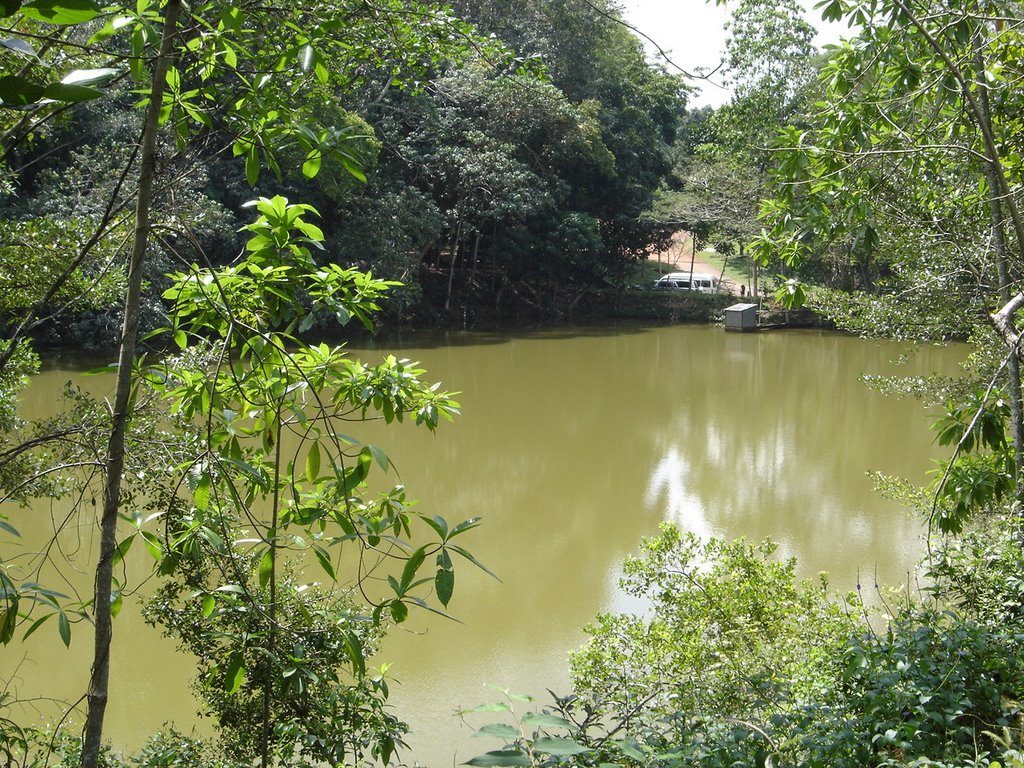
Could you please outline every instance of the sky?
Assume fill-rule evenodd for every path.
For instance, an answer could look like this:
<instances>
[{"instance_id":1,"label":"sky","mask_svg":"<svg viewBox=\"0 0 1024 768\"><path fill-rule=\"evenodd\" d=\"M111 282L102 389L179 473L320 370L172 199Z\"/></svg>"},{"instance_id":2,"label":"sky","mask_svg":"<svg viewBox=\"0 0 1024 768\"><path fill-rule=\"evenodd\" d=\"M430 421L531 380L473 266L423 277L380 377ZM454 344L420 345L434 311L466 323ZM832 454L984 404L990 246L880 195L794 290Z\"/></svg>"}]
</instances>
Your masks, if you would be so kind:
<instances>
[{"instance_id":1,"label":"sky","mask_svg":"<svg viewBox=\"0 0 1024 768\"><path fill-rule=\"evenodd\" d=\"M724 27L731 11L729 6L719 6L712 0L621 0L627 22L653 40L668 53L672 62L687 71L701 69L712 71L721 60L726 36ZM722 77L711 77L710 82L694 81L701 91L690 100L690 106L719 106L728 100L730 92L722 86ZM804 0L808 11L806 18L819 29L818 45L838 41L846 26L822 23L819 12L813 10L813 0Z\"/></svg>"}]
</instances>

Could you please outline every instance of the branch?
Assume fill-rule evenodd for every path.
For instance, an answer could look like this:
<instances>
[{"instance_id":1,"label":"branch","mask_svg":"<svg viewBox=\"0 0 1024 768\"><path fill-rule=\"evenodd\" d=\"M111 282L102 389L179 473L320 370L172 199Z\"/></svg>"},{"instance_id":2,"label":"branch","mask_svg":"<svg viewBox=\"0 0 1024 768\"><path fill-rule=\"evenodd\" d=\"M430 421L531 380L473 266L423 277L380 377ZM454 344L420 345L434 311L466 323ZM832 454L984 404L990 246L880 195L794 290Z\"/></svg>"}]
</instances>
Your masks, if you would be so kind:
<instances>
[{"instance_id":1,"label":"branch","mask_svg":"<svg viewBox=\"0 0 1024 768\"><path fill-rule=\"evenodd\" d=\"M1011 317L1024 305L1024 293L1018 293L1001 308L990 316L993 324L1009 347L1019 355L1020 349L1021 334L1016 328Z\"/></svg>"}]
</instances>

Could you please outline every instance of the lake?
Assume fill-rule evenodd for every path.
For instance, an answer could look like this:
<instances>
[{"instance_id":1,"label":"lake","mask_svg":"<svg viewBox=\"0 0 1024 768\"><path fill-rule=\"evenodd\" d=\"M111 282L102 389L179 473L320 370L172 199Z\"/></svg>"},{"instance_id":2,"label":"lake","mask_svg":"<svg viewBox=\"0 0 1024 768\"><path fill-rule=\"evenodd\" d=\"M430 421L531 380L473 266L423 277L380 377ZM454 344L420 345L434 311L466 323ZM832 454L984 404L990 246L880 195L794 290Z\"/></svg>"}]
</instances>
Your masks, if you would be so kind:
<instances>
[{"instance_id":1,"label":"lake","mask_svg":"<svg viewBox=\"0 0 1024 768\"><path fill-rule=\"evenodd\" d=\"M619 565L667 520L703 536L773 538L784 556L796 556L803 576L829 571L834 588L845 591L862 585L867 597L879 583L907 584L923 550L922 521L874 493L868 470L883 471L923 485L941 452L932 443L928 414L917 401L878 395L861 382L862 374L956 374L964 346L919 348L812 330L730 334L718 327L625 325L602 328L568 328L502 333L423 333L351 345L352 352L370 361L387 352L418 360L448 389L458 390L463 415L432 434L411 425L348 427L343 431L385 447L420 511L456 521L480 515L484 523L463 542L501 581L462 564L450 608L458 622L416 612L387 638L379 659L391 663L393 706L413 727L405 760L431 766L457 764L498 744L470 737L452 711L501 698L500 688L542 696L546 688L567 692L566 654L584 640L583 627L600 610L643 610L618 592ZM168 720L187 732L195 722L188 684L192 661L142 623L130 604L117 619L108 733L116 746L132 748ZM70 652L50 628L6 649L0 664L18 696L75 699L84 691L92 642L87 627L76 624ZM70 378L98 392L110 384L94 376L85 381L61 360L52 360L24 398L27 415L45 414ZM88 589L87 555L94 547L95 532L88 526L67 533L65 546L80 562L61 575L69 589ZM58 504L40 504L31 514L5 509L29 542L62 515ZM52 705L38 699L19 718L49 718Z\"/></svg>"}]
</instances>

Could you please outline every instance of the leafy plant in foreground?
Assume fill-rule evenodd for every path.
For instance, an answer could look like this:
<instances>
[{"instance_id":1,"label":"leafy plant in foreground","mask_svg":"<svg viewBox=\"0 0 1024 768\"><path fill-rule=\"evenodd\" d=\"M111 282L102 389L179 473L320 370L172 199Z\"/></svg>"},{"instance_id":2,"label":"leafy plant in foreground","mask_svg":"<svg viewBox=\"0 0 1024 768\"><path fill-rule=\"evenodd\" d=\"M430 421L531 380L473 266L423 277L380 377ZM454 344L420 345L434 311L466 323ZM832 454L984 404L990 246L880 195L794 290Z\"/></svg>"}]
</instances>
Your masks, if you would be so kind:
<instances>
[{"instance_id":1,"label":"leafy plant in foreground","mask_svg":"<svg viewBox=\"0 0 1024 768\"><path fill-rule=\"evenodd\" d=\"M332 763L368 759L390 761L405 727L385 709L387 682L367 670L365 661L389 621L402 623L412 605L440 612L451 599L455 582L453 556L477 562L455 539L478 524L475 518L451 527L443 519L416 514L401 487L373 494L366 485L373 467L390 468L386 452L339 431L343 422L377 417L388 423L408 418L432 430L459 411L450 393L421 381L417 365L390 357L374 367L350 358L343 349L301 342L293 333L303 330L312 316L304 307L328 311L343 323L355 317L368 327L388 284L336 265L318 266L311 255L322 239L321 230L307 218L316 211L278 197L254 202L259 218L248 226L245 258L218 270L193 269L176 275L164 298L172 302L170 335L183 352L139 371L143 383L168 401L175 423L176 441L197 450L182 450L173 474L181 479L164 512L164 541L146 540L160 558L160 573L172 577L151 605L149 615L201 658L199 689L208 710L216 716L228 753L232 758ZM318 568L322 584L303 574L302 567ZM432 543L413 544L423 533Z\"/></svg>"},{"instance_id":2,"label":"leafy plant in foreground","mask_svg":"<svg viewBox=\"0 0 1024 768\"><path fill-rule=\"evenodd\" d=\"M574 693L533 712L516 712L515 697L471 711L475 717L495 712L505 719L478 727L478 734L503 740L504 745L468 761L473 766L657 766L667 768L734 768L738 766L798 766L809 768L858 768L869 766L1018 766L1024 737L1018 698L1024 684L1023 637L1014 619L1018 554L1011 551L1007 535L1003 545L970 550L966 556L952 552L931 575L942 584L935 591L947 604L962 599L963 609L983 608L987 616L909 602L882 616L843 610L825 590L795 581L790 564L768 559L773 547L711 541L701 543L669 527L645 546L645 555L627 565L626 588L643 589L651 607L646 617L610 617L591 628L592 641L574 657ZM997 565L1001 575L981 576L984 561ZM956 571L971 579L947 580Z\"/></svg>"}]
</instances>

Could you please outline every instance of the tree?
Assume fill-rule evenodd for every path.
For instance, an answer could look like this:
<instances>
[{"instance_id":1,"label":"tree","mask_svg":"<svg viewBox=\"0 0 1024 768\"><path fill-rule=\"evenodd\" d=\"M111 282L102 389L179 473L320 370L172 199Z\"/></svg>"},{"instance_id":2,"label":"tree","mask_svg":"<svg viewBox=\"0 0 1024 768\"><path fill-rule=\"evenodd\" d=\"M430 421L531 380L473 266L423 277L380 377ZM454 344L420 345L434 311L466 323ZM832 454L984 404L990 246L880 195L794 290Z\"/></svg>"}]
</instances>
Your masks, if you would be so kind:
<instances>
[{"instance_id":1,"label":"tree","mask_svg":"<svg viewBox=\"0 0 1024 768\"><path fill-rule=\"evenodd\" d=\"M260 217L248 227L245 259L218 271L193 268L177 275L165 296L172 304L170 330L183 355L144 367L141 379L169 402L177 421L175 433L188 435L175 476L181 479L161 511L168 533L159 548L161 574L176 576L162 589L151 615L201 658L200 691L224 729L222 737L231 752L269 765L276 754L298 751L336 764L349 755L389 761L398 741L396 720L383 711L388 687L367 674L365 662L386 617L400 624L411 605L426 605L420 593L426 584L444 608L454 589L453 554L473 559L454 539L477 525L473 519L449 529L443 519L414 514L400 486L375 498L362 489L374 463L386 471L391 465L381 447L359 444L339 431L340 424L376 411L388 423L408 417L432 429L458 411L450 394L420 382L421 369L392 357L374 368L348 358L341 349L301 342L292 334L309 324L301 294L345 323L352 317L366 324L388 285L353 270L315 265L310 248L319 244L323 233L307 218L315 211L279 197L255 202ZM287 571L286 559L312 555L328 582L317 590ZM402 572L388 577L390 596L374 594L364 574L391 571L394 562ZM414 528L418 523L439 540L437 545L412 546ZM342 685L334 671L342 661L350 668L352 683ZM337 551L355 550L344 560ZM186 487L191 503L181 503Z\"/></svg>"},{"instance_id":2,"label":"tree","mask_svg":"<svg viewBox=\"0 0 1024 768\"><path fill-rule=\"evenodd\" d=\"M620 281L626 264L664 241L664 228L640 216L651 203L655 190L669 171L668 151L685 104L686 89L681 80L648 62L640 43L621 22L618 11L606 2L580 3L563 0L533 0L506 14L507 2L467 2L456 5L484 31L494 31L524 55L540 57L550 73L552 83L572 102L592 116L600 127L600 140L614 159L613 171L595 176L584 162L581 175L565 175L572 194L565 206L599 222L601 238L608 255L609 277Z\"/></svg>"},{"instance_id":3,"label":"tree","mask_svg":"<svg viewBox=\"0 0 1024 768\"><path fill-rule=\"evenodd\" d=\"M759 253L775 252L791 265L803 261L807 252L828 243L845 242L867 271L872 255L885 248L897 255L876 277L886 283L872 310L861 315L869 328L875 316L907 329L918 322L917 311L931 316L927 301L938 294L960 305L961 325L973 316L980 322L996 300L1008 310L1002 319L1012 318L1014 279L1024 260L1024 236L1018 198L1019 95L1009 84L1016 77L1020 35L1017 25L1004 23L1015 11L998 3L976 3L953 10L895 0L880 4L826 5L826 18L837 19L844 15L862 29L858 37L838 47L821 75L826 97L811 117L812 131L788 130L780 140L781 153L776 173L777 194L764 208L770 231L759 243ZM1012 332L1010 353L1005 356L1005 394L1011 405L1010 429L1017 500L1021 500L1024 445L1019 367Z\"/></svg>"},{"instance_id":4,"label":"tree","mask_svg":"<svg viewBox=\"0 0 1024 768\"><path fill-rule=\"evenodd\" d=\"M662 189L652 214L659 220L675 221L690 228L709 228L713 239L737 245L741 260L762 226L758 220L760 201L767 191L767 170L772 158L767 146L777 130L799 118L806 105L816 66L817 52L813 46L814 30L805 18L798 2L771 3L752 0L738 4L732 12L726 46L726 68L733 95L730 101L707 118L701 142L677 157L674 173L680 181L677 188ZM753 264L752 295L758 297L757 263Z\"/></svg>"},{"instance_id":5,"label":"tree","mask_svg":"<svg viewBox=\"0 0 1024 768\"><path fill-rule=\"evenodd\" d=\"M759 159L756 165L763 170L767 162L767 145L775 129L790 124L804 110L807 100L807 89L814 81L817 52L813 44L815 29L805 20L803 8L796 2L769 3L762 0L743 0L732 12L728 26L729 36L726 42L726 74L734 92L730 102L716 112L714 119L717 127L718 143L723 149Z\"/></svg>"}]
</instances>

